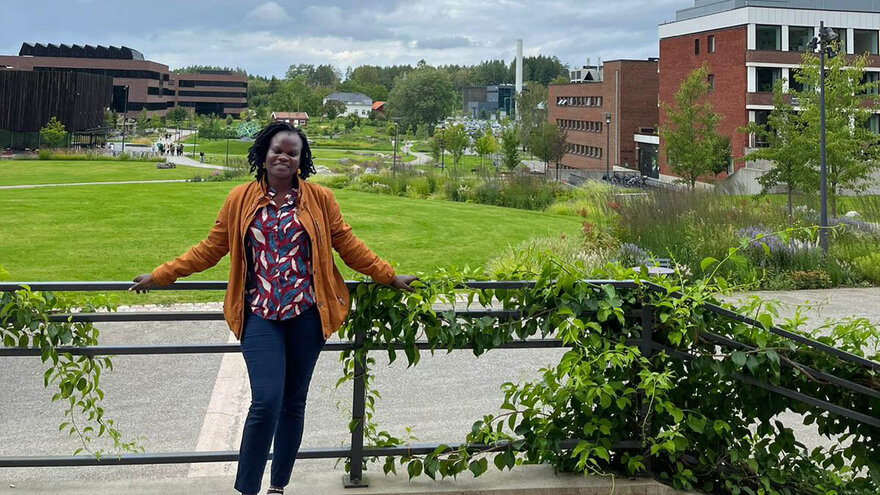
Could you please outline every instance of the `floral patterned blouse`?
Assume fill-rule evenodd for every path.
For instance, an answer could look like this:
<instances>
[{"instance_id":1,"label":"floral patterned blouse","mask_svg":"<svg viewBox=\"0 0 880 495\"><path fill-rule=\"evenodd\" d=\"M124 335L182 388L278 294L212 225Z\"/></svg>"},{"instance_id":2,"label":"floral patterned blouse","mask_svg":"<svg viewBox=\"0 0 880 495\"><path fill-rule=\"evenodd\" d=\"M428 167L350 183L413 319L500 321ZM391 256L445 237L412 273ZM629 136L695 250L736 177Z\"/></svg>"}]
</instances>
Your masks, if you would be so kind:
<instances>
[{"instance_id":1,"label":"floral patterned blouse","mask_svg":"<svg viewBox=\"0 0 880 495\"><path fill-rule=\"evenodd\" d=\"M277 191L270 187L267 195L271 202L258 211L246 234L248 270L245 292L246 302L254 314L268 320L283 320L292 318L300 314L316 302L312 280L309 236L298 219L296 208L297 189L292 191L276 205L273 200Z\"/></svg>"}]
</instances>

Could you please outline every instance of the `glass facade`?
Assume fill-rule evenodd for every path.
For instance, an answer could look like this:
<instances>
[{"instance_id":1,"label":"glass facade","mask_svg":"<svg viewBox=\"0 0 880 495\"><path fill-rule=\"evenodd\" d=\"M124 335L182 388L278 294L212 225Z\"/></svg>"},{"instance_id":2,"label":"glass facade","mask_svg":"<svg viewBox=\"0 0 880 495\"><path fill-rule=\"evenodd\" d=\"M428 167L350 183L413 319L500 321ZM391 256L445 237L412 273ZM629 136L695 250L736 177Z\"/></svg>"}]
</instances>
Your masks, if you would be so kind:
<instances>
[{"instance_id":1,"label":"glass facade","mask_svg":"<svg viewBox=\"0 0 880 495\"><path fill-rule=\"evenodd\" d=\"M865 54L878 55L878 30L854 30L854 52L857 54Z\"/></svg>"},{"instance_id":2,"label":"glass facade","mask_svg":"<svg viewBox=\"0 0 880 495\"><path fill-rule=\"evenodd\" d=\"M782 69L778 68L756 68L757 76L756 92L773 92L773 87L777 80L782 79Z\"/></svg>"}]
</instances>

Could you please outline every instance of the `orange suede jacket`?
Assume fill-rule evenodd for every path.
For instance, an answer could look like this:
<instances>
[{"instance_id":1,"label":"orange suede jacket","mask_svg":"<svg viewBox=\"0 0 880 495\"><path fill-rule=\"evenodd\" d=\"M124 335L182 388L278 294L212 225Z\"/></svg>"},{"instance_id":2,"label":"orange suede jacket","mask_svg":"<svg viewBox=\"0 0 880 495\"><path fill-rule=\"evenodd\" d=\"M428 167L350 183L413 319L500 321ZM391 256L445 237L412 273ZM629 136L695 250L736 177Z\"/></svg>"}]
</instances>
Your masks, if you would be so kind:
<instances>
[{"instance_id":1,"label":"orange suede jacket","mask_svg":"<svg viewBox=\"0 0 880 495\"><path fill-rule=\"evenodd\" d=\"M391 266L371 251L353 234L349 225L344 222L337 203L331 191L325 187L299 179L299 194L297 198L297 214L310 239L312 257L311 262L316 300L325 340L338 330L346 318L350 302L349 294L343 279L335 265L331 248L336 250L346 265L380 283L390 284L395 275ZM245 234L257 211L269 203L264 183L254 181L234 188L227 197L207 237L181 256L158 267L151 274L156 285L169 285L179 278L205 270L217 264L224 255L230 254L230 271L224 303L224 318L237 338L241 339L243 327L245 278L246 277Z\"/></svg>"}]
</instances>

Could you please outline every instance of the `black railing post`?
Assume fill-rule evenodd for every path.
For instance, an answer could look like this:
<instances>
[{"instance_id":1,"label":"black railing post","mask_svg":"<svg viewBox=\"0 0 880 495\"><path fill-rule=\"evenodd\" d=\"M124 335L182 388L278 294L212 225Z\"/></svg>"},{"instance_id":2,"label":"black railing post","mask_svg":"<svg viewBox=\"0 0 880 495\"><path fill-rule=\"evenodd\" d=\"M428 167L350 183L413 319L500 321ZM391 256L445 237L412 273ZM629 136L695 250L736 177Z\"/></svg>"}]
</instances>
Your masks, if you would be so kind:
<instances>
[{"instance_id":1,"label":"black railing post","mask_svg":"<svg viewBox=\"0 0 880 495\"><path fill-rule=\"evenodd\" d=\"M653 341L654 309L652 305L643 302L641 312L641 335L639 343L640 352L643 357L650 360L653 355ZM644 464L647 474L652 472L650 453L646 446L646 436L650 433L651 425L648 419L650 415L650 404L644 396L644 393L640 393L640 409L638 417L639 439L643 449L644 455Z\"/></svg>"},{"instance_id":2,"label":"black railing post","mask_svg":"<svg viewBox=\"0 0 880 495\"><path fill-rule=\"evenodd\" d=\"M365 387L366 377L366 356L364 353L363 360L355 358L354 365L353 399L352 408L351 451L349 474L343 476L343 484L345 488L351 488L368 487L368 483L363 478L363 458L365 401L366 395ZM364 345L366 329L358 326L355 330L355 353Z\"/></svg>"}]
</instances>

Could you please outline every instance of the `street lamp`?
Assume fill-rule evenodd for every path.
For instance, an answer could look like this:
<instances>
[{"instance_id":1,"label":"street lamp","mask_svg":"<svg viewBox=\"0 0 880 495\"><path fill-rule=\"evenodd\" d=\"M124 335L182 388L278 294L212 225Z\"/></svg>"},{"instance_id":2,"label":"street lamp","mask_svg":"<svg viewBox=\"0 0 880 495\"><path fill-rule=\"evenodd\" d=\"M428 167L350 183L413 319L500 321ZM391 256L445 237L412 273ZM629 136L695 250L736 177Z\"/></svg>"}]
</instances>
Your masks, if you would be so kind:
<instances>
[{"instance_id":1,"label":"street lamp","mask_svg":"<svg viewBox=\"0 0 880 495\"><path fill-rule=\"evenodd\" d=\"M611 183L610 160L610 133L611 113L605 113L605 121L606 143L606 147L605 151L606 157L606 179Z\"/></svg>"},{"instance_id":2,"label":"street lamp","mask_svg":"<svg viewBox=\"0 0 880 495\"><path fill-rule=\"evenodd\" d=\"M129 94L129 86L125 85L124 87L125 91L125 97L123 115L123 122L122 139L121 152L125 152L125 141L126 121L126 117L128 104Z\"/></svg>"},{"instance_id":3,"label":"street lamp","mask_svg":"<svg viewBox=\"0 0 880 495\"><path fill-rule=\"evenodd\" d=\"M399 132L399 125L400 117L392 117L395 127L394 150L392 168L393 173L396 175L397 169L398 150Z\"/></svg>"},{"instance_id":4,"label":"street lamp","mask_svg":"<svg viewBox=\"0 0 880 495\"><path fill-rule=\"evenodd\" d=\"M819 243L823 253L828 254L828 235L827 188L826 141L825 94L825 62L826 52L830 59L838 55L831 44L840 37L830 28L824 26L824 21L821 21L818 35L813 38L808 46L811 51L819 50L820 58L820 175L820 216Z\"/></svg>"}]
</instances>

